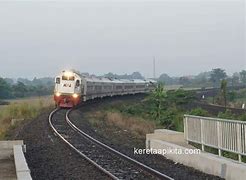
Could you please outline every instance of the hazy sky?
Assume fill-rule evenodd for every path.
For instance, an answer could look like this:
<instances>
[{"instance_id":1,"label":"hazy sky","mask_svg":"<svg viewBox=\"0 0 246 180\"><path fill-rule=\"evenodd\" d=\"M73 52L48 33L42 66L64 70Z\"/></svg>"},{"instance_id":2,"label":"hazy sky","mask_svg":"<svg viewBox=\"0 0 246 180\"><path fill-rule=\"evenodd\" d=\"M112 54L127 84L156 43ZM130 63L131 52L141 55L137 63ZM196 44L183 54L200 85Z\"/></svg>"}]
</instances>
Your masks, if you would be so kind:
<instances>
[{"instance_id":1,"label":"hazy sky","mask_svg":"<svg viewBox=\"0 0 246 180\"><path fill-rule=\"evenodd\" d=\"M157 75L164 73L174 76L195 74L218 67L226 69L229 74L246 68L245 44L246 38L246 9L244 0L171 0L155 1L115 2L95 1L91 2L79 1L74 2L66 1L47 2L33 1L18 1L6 2L0 1L0 76L7 77L26 77L31 78L35 77L54 76L61 70L68 68L73 68L83 72L102 74L109 72L118 73L131 73L138 70L147 77L152 77L152 60L154 55L156 59Z\"/></svg>"}]
</instances>

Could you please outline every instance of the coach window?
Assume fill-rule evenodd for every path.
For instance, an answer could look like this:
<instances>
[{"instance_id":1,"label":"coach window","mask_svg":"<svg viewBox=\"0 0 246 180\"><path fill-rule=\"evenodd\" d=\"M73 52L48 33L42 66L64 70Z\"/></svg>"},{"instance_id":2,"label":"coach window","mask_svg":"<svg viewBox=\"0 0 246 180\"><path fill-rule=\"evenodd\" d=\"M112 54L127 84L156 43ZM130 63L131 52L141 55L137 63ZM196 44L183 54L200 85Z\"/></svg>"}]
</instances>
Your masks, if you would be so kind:
<instances>
[{"instance_id":1,"label":"coach window","mask_svg":"<svg viewBox=\"0 0 246 180\"><path fill-rule=\"evenodd\" d=\"M56 84L60 84L60 78L56 78Z\"/></svg>"},{"instance_id":2,"label":"coach window","mask_svg":"<svg viewBox=\"0 0 246 180\"><path fill-rule=\"evenodd\" d=\"M78 79L76 82L76 87L79 87L80 85L80 81Z\"/></svg>"}]
</instances>

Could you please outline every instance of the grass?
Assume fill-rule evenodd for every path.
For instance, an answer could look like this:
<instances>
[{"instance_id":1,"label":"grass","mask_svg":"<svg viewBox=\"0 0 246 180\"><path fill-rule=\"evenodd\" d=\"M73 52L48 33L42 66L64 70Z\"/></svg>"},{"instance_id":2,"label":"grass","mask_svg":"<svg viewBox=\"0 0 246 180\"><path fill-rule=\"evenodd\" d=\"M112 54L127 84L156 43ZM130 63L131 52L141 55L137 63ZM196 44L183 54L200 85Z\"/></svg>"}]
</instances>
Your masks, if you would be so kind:
<instances>
[{"instance_id":1,"label":"grass","mask_svg":"<svg viewBox=\"0 0 246 180\"><path fill-rule=\"evenodd\" d=\"M100 123L104 123L108 126L117 127L125 131L129 131L133 133L138 136L145 137L146 134L149 133L153 132L156 127L155 123L139 117L133 117L125 115L119 112L102 111L98 111L92 114L89 114L89 119L91 124L95 127L100 127Z\"/></svg>"},{"instance_id":2,"label":"grass","mask_svg":"<svg viewBox=\"0 0 246 180\"><path fill-rule=\"evenodd\" d=\"M162 119L159 120L155 120L151 113L152 112L150 106L146 100L141 100L143 101L136 102L117 104L111 105L107 107L104 108L104 111L108 112L112 112L120 114L124 117L132 118L138 120L144 120L141 122L154 124L156 128L165 128L178 131L183 132L183 114L185 114L185 111L178 109L175 107L168 107L167 109L162 111ZM166 121L171 121L170 125L166 125Z\"/></svg>"},{"instance_id":3,"label":"grass","mask_svg":"<svg viewBox=\"0 0 246 180\"><path fill-rule=\"evenodd\" d=\"M153 122L145 120L141 118L132 117L128 116L125 116L119 113L115 112L107 112L106 114L106 118L107 122L111 125L115 125L123 129L135 132L140 135L145 135L148 133L153 132L155 128L155 124Z\"/></svg>"},{"instance_id":4,"label":"grass","mask_svg":"<svg viewBox=\"0 0 246 180\"><path fill-rule=\"evenodd\" d=\"M40 97L36 98L33 98L23 99L12 101L11 101L9 105L0 106L0 139L4 139L6 134L11 127L15 126L15 124L11 124L12 119L16 119L20 121L26 120L34 118L40 113L43 108L53 105L53 102L51 97Z\"/></svg>"}]
</instances>

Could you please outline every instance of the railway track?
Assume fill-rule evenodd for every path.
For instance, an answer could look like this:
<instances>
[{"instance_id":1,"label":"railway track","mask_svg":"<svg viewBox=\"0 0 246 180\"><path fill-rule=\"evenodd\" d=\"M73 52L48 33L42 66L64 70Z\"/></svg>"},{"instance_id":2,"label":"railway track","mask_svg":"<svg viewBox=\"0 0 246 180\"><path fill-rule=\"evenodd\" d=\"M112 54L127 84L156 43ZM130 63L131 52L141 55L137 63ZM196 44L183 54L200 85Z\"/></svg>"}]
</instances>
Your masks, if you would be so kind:
<instances>
[{"instance_id":1,"label":"railway track","mask_svg":"<svg viewBox=\"0 0 246 180\"><path fill-rule=\"evenodd\" d=\"M171 180L172 178L145 165L129 157L93 138L78 128L73 124L69 118L69 115L72 109L68 110L62 109L56 109L50 113L49 118L49 122L50 126L54 132L60 139L74 150L74 151L87 160L104 173L109 177L113 179L166 179Z\"/></svg>"}]
</instances>

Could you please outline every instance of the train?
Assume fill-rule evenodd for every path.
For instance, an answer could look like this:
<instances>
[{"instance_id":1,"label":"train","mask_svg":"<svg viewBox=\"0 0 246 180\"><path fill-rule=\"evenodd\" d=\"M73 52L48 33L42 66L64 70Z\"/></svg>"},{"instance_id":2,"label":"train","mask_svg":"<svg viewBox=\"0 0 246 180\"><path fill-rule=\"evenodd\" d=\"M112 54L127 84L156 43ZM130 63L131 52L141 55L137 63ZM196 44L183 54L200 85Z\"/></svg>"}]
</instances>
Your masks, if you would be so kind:
<instances>
[{"instance_id":1,"label":"train","mask_svg":"<svg viewBox=\"0 0 246 180\"><path fill-rule=\"evenodd\" d=\"M150 79L148 80L134 79L130 80L126 79L120 79L103 77L99 77L80 74L79 72L72 70L63 70L59 75L55 77L54 98L55 104L57 107L70 108L76 106L82 102L98 98L117 96L122 95L126 95L143 93L147 93L153 90L156 85L156 81Z\"/></svg>"}]
</instances>

